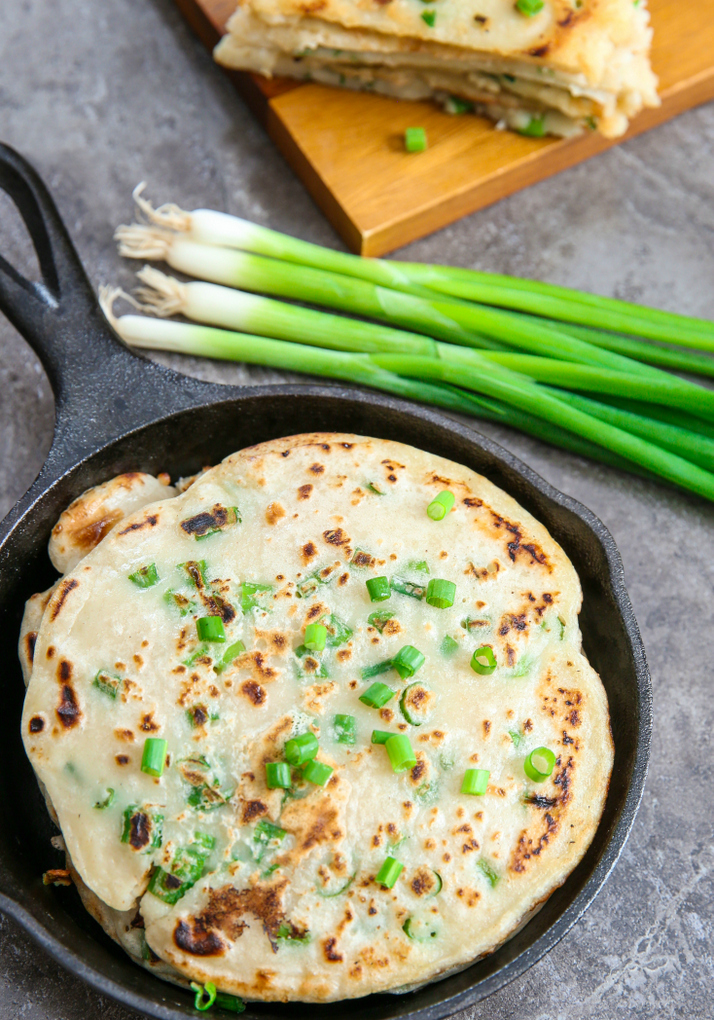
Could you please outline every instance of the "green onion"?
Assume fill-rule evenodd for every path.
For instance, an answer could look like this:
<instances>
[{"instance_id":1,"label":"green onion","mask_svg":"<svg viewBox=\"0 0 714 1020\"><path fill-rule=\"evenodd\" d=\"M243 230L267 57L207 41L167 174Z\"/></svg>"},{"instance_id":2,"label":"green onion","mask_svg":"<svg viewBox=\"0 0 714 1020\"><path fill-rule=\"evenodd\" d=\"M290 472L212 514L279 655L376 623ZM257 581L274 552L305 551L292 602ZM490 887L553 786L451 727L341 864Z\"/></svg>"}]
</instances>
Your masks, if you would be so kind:
<instances>
[{"instance_id":1,"label":"green onion","mask_svg":"<svg viewBox=\"0 0 714 1020\"><path fill-rule=\"evenodd\" d=\"M440 521L448 514L454 505L455 499L454 494L448 490L442 490L427 507L427 514L433 521Z\"/></svg>"},{"instance_id":2,"label":"green onion","mask_svg":"<svg viewBox=\"0 0 714 1020\"><path fill-rule=\"evenodd\" d=\"M266 603L267 597L273 590L272 586L267 584L244 582L241 587L241 608L244 614L255 608L266 610Z\"/></svg>"},{"instance_id":3,"label":"green onion","mask_svg":"<svg viewBox=\"0 0 714 1020\"><path fill-rule=\"evenodd\" d=\"M242 641L238 640L230 645L226 650L222 658L219 662L214 664L214 669L216 673L220 674L233 663L233 661L245 651L245 646Z\"/></svg>"},{"instance_id":4,"label":"green onion","mask_svg":"<svg viewBox=\"0 0 714 1020\"><path fill-rule=\"evenodd\" d=\"M246 1008L245 1004L240 997L218 991L216 997L216 1004L220 1009L238 1014L243 1013Z\"/></svg>"},{"instance_id":5,"label":"green onion","mask_svg":"<svg viewBox=\"0 0 714 1020\"><path fill-rule=\"evenodd\" d=\"M140 568L135 572L129 575L129 580L141 588L148 588L156 584L159 580L159 576L157 570L156 565L153 563Z\"/></svg>"},{"instance_id":6,"label":"green onion","mask_svg":"<svg viewBox=\"0 0 714 1020\"><path fill-rule=\"evenodd\" d=\"M447 634L443 639L440 646L440 651L445 657L449 657L455 653L459 648L459 643L454 638Z\"/></svg>"},{"instance_id":7,"label":"green onion","mask_svg":"<svg viewBox=\"0 0 714 1020\"><path fill-rule=\"evenodd\" d=\"M196 588L200 590L206 587L206 576L207 565L204 559L199 561L188 561L178 565L180 569L184 570L190 583Z\"/></svg>"},{"instance_id":8,"label":"green onion","mask_svg":"<svg viewBox=\"0 0 714 1020\"><path fill-rule=\"evenodd\" d=\"M326 643L328 647L338 647L346 643L353 636L353 631L341 620L335 614L331 614L326 623L327 634Z\"/></svg>"},{"instance_id":9,"label":"green onion","mask_svg":"<svg viewBox=\"0 0 714 1020\"><path fill-rule=\"evenodd\" d=\"M408 737L402 734L394 734L384 743L394 772L399 773L406 771L414 767L418 762L410 741Z\"/></svg>"},{"instance_id":10,"label":"green onion","mask_svg":"<svg viewBox=\"0 0 714 1020\"><path fill-rule=\"evenodd\" d=\"M433 579L429 581L427 588L426 597L427 603L438 608L444 609L453 606L456 592L456 586L453 582L442 579Z\"/></svg>"},{"instance_id":11,"label":"green onion","mask_svg":"<svg viewBox=\"0 0 714 1020\"><path fill-rule=\"evenodd\" d=\"M516 8L523 14L530 17L540 12L544 6L544 0L516 0Z\"/></svg>"},{"instance_id":12,"label":"green onion","mask_svg":"<svg viewBox=\"0 0 714 1020\"><path fill-rule=\"evenodd\" d=\"M115 797L115 790L111 788L108 788L105 796L102 800L98 801L93 805L96 810L104 810L108 808L113 804Z\"/></svg>"},{"instance_id":13,"label":"green onion","mask_svg":"<svg viewBox=\"0 0 714 1020\"><path fill-rule=\"evenodd\" d=\"M302 773L305 779L311 783L318 786L324 786L334 772L333 768L313 758L302 767Z\"/></svg>"},{"instance_id":14,"label":"green onion","mask_svg":"<svg viewBox=\"0 0 714 1020\"><path fill-rule=\"evenodd\" d=\"M93 681L93 686L112 699L116 699L122 684L122 678L116 675L110 674L103 670L97 672Z\"/></svg>"},{"instance_id":15,"label":"green onion","mask_svg":"<svg viewBox=\"0 0 714 1020\"><path fill-rule=\"evenodd\" d=\"M389 580L385 575L380 577L372 578L366 581L366 585L370 598L371 602L380 602L389 599L391 595L391 590Z\"/></svg>"},{"instance_id":16,"label":"green onion","mask_svg":"<svg viewBox=\"0 0 714 1020\"><path fill-rule=\"evenodd\" d=\"M490 646L485 645L480 647L475 650L471 659L470 664L471 668L477 673L481 675L490 675L495 671L497 664L495 654Z\"/></svg>"},{"instance_id":17,"label":"green onion","mask_svg":"<svg viewBox=\"0 0 714 1020\"><path fill-rule=\"evenodd\" d=\"M215 845L215 838L205 833L196 832L189 847L179 847L176 851L169 872L159 867L153 871L147 890L169 905L175 904L201 877L205 869L206 862Z\"/></svg>"},{"instance_id":18,"label":"green onion","mask_svg":"<svg viewBox=\"0 0 714 1020\"><path fill-rule=\"evenodd\" d=\"M284 752L287 762L291 765L297 767L314 758L319 750L319 744L317 739L312 732L307 732L290 739L286 742Z\"/></svg>"},{"instance_id":19,"label":"green onion","mask_svg":"<svg viewBox=\"0 0 714 1020\"><path fill-rule=\"evenodd\" d=\"M387 740L396 734L391 732L378 730L372 730L371 741L372 744L379 744L381 745L386 744Z\"/></svg>"},{"instance_id":20,"label":"green onion","mask_svg":"<svg viewBox=\"0 0 714 1020\"><path fill-rule=\"evenodd\" d=\"M267 851L275 848L280 844L287 834L285 830L263 818L257 825L253 833L253 856L257 863L261 861Z\"/></svg>"},{"instance_id":21,"label":"green onion","mask_svg":"<svg viewBox=\"0 0 714 1020\"><path fill-rule=\"evenodd\" d=\"M141 771L149 775L156 777L160 777L164 771L167 746L167 740L160 738L147 738L145 742L142 756Z\"/></svg>"},{"instance_id":22,"label":"green onion","mask_svg":"<svg viewBox=\"0 0 714 1020\"><path fill-rule=\"evenodd\" d=\"M397 671L402 679L408 678L413 676L425 662L425 655L412 645L405 645L399 651L392 661L392 665Z\"/></svg>"},{"instance_id":23,"label":"green onion","mask_svg":"<svg viewBox=\"0 0 714 1020\"><path fill-rule=\"evenodd\" d=\"M356 875L355 871L347 880L343 885L336 890L331 892L325 891L323 886L316 886L316 890L319 895L324 898L333 898L347 891L352 884Z\"/></svg>"},{"instance_id":24,"label":"green onion","mask_svg":"<svg viewBox=\"0 0 714 1020\"><path fill-rule=\"evenodd\" d=\"M151 808L132 805L125 809L123 816L123 823L121 837L121 843L129 843L133 846L132 839L138 834L148 834L148 840L145 844L142 839L141 853L147 854L161 847L163 838L163 828L164 816L153 812Z\"/></svg>"},{"instance_id":25,"label":"green onion","mask_svg":"<svg viewBox=\"0 0 714 1020\"><path fill-rule=\"evenodd\" d=\"M539 747L530 752L524 762L524 771L527 777L535 782L541 782L548 778L552 773L556 762L556 757L553 751L546 747Z\"/></svg>"},{"instance_id":26,"label":"green onion","mask_svg":"<svg viewBox=\"0 0 714 1020\"><path fill-rule=\"evenodd\" d=\"M431 709L431 692L422 682L416 682L405 688L400 698L400 709L406 721L411 725L419 726L428 720Z\"/></svg>"},{"instance_id":27,"label":"green onion","mask_svg":"<svg viewBox=\"0 0 714 1020\"><path fill-rule=\"evenodd\" d=\"M183 660L182 664L188 667L192 667L196 661L205 657L212 658L207 645L201 645L195 649L193 653L184 660Z\"/></svg>"},{"instance_id":28,"label":"green onion","mask_svg":"<svg viewBox=\"0 0 714 1020\"><path fill-rule=\"evenodd\" d=\"M461 787L461 793L471 795L482 795L486 792L490 775L490 771L482 769L466 769Z\"/></svg>"},{"instance_id":29,"label":"green onion","mask_svg":"<svg viewBox=\"0 0 714 1020\"><path fill-rule=\"evenodd\" d=\"M392 668L393 661L390 659L375 664L371 666L365 667L361 670L361 675L362 679L368 679L386 672Z\"/></svg>"},{"instance_id":30,"label":"green onion","mask_svg":"<svg viewBox=\"0 0 714 1020\"><path fill-rule=\"evenodd\" d=\"M304 644L307 649L311 651L324 651L327 637L327 629L324 625L317 623L313 623L306 627L304 638Z\"/></svg>"},{"instance_id":31,"label":"green onion","mask_svg":"<svg viewBox=\"0 0 714 1020\"><path fill-rule=\"evenodd\" d=\"M486 860L480 859L477 863L477 867L488 881L491 887L494 888L498 883L500 876Z\"/></svg>"},{"instance_id":32,"label":"green onion","mask_svg":"<svg viewBox=\"0 0 714 1020\"><path fill-rule=\"evenodd\" d=\"M423 919L419 920L409 917L402 926L402 929L409 939L417 941L427 941L432 938L436 938L438 934L437 930L429 926Z\"/></svg>"},{"instance_id":33,"label":"green onion","mask_svg":"<svg viewBox=\"0 0 714 1020\"><path fill-rule=\"evenodd\" d=\"M420 152L427 150L427 140L426 133L423 127L410 127L405 129L404 140L405 148L407 152ZM434 11L426 11L421 14L422 19L432 28L434 24L436 15Z\"/></svg>"},{"instance_id":34,"label":"green onion","mask_svg":"<svg viewBox=\"0 0 714 1020\"><path fill-rule=\"evenodd\" d=\"M354 716L346 714L336 714L333 722L336 738L339 743L350 745L356 744L356 720Z\"/></svg>"},{"instance_id":35,"label":"green onion","mask_svg":"<svg viewBox=\"0 0 714 1020\"><path fill-rule=\"evenodd\" d=\"M532 116L526 125L518 128L518 132L525 136L541 138L545 137L546 132L545 125L545 114L538 116ZM541 4L543 6L542 0L538 0ZM533 0L528 1L533 3Z\"/></svg>"},{"instance_id":36,"label":"green onion","mask_svg":"<svg viewBox=\"0 0 714 1020\"><path fill-rule=\"evenodd\" d=\"M389 620L394 618L395 614L394 612L387 612L381 611L370 614L368 618L368 624L376 629L381 633L383 632Z\"/></svg>"},{"instance_id":37,"label":"green onion","mask_svg":"<svg viewBox=\"0 0 714 1020\"><path fill-rule=\"evenodd\" d=\"M217 997L217 992L216 987L212 982L208 982L203 986L191 980L190 987L195 993L194 1008L200 1011L206 1011L212 1007Z\"/></svg>"},{"instance_id":38,"label":"green onion","mask_svg":"<svg viewBox=\"0 0 714 1020\"><path fill-rule=\"evenodd\" d=\"M266 774L266 784L269 789L275 789L279 788L288 789L292 786L291 771L290 766L283 762L269 762L265 764Z\"/></svg>"},{"instance_id":39,"label":"green onion","mask_svg":"<svg viewBox=\"0 0 714 1020\"><path fill-rule=\"evenodd\" d=\"M392 857L388 855L376 876L376 882L387 888L392 889L404 868L405 867Z\"/></svg>"},{"instance_id":40,"label":"green onion","mask_svg":"<svg viewBox=\"0 0 714 1020\"><path fill-rule=\"evenodd\" d=\"M380 709L390 701L394 696L395 692L386 685L380 682L375 682L359 698L360 702L372 708Z\"/></svg>"},{"instance_id":41,"label":"green onion","mask_svg":"<svg viewBox=\"0 0 714 1020\"><path fill-rule=\"evenodd\" d=\"M225 642L226 638L223 621L220 616L207 616L199 618L196 622L197 632L199 640L211 642Z\"/></svg>"},{"instance_id":42,"label":"green onion","mask_svg":"<svg viewBox=\"0 0 714 1020\"><path fill-rule=\"evenodd\" d=\"M426 587L422 585L412 582L398 576L393 576L390 580L390 585L393 590L399 593L419 600L423 599L426 593Z\"/></svg>"}]
</instances>

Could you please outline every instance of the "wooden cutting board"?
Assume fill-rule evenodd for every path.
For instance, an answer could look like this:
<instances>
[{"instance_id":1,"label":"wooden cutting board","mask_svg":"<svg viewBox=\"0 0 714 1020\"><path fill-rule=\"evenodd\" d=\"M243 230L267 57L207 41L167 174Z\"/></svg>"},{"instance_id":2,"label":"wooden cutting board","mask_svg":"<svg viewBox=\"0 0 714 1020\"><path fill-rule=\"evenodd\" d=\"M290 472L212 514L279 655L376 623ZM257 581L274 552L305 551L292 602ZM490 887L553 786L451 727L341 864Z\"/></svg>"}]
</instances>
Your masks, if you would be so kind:
<instances>
[{"instance_id":1,"label":"wooden cutting board","mask_svg":"<svg viewBox=\"0 0 714 1020\"><path fill-rule=\"evenodd\" d=\"M353 251L374 257L387 253L616 144L592 133L572 140L533 139L495 129L490 121L471 115L449 116L432 103L398 101L378 96L283 79L270 80L249 73L227 72L316 202ZM632 137L714 97L714 0L649 0L654 29L653 66L660 79L661 107L638 115L626 137ZM205 46L213 49L236 5L236 0L174 0ZM404 129L415 124L425 127L430 145L425 153L407 154L403 148Z\"/></svg>"}]
</instances>

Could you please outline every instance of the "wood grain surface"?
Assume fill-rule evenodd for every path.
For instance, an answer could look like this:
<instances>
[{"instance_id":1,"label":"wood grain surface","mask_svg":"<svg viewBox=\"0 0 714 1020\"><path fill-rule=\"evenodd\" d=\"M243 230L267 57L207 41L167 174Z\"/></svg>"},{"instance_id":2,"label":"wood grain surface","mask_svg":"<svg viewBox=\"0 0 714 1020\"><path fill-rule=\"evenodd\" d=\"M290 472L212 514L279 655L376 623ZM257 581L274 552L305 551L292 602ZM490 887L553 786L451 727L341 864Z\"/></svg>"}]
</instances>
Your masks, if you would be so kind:
<instances>
[{"instance_id":1,"label":"wood grain surface","mask_svg":"<svg viewBox=\"0 0 714 1020\"><path fill-rule=\"evenodd\" d=\"M569 140L527 138L510 132L495 130L491 122L471 115L449 116L432 103L399 101L379 96L282 79L268 79L248 73L227 72L318 205L354 251L370 256L382 255L617 144L592 134ZM714 97L714 0L649 0L655 34L652 61L660 80L661 108L642 112L633 122L626 138L632 137ZM221 36L236 0L175 0L179 8L205 45L212 48ZM430 146L424 153L406 154L402 141L405 127L421 124L426 130Z\"/></svg>"}]
</instances>

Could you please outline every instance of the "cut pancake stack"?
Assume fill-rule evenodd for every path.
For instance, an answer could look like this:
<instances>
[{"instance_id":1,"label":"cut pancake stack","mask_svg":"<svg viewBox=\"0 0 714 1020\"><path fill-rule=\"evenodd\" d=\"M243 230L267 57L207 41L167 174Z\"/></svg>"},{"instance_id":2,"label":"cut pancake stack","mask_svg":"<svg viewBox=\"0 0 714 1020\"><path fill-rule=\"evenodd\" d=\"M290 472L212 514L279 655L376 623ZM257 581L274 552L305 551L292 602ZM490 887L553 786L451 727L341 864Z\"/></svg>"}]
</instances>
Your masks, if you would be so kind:
<instances>
[{"instance_id":1,"label":"cut pancake stack","mask_svg":"<svg viewBox=\"0 0 714 1020\"><path fill-rule=\"evenodd\" d=\"M573 135L595 129L608 138L625 133L629 119L644 107L658 106L657 80L648 61L652 34L645 0L518 0L263 0L242 0L215 52L216 60L227 67L248 70L268 76L286 76L411 100L436 99L451 113L475 112L526 135Z\"/></svg>"}]
</instances>

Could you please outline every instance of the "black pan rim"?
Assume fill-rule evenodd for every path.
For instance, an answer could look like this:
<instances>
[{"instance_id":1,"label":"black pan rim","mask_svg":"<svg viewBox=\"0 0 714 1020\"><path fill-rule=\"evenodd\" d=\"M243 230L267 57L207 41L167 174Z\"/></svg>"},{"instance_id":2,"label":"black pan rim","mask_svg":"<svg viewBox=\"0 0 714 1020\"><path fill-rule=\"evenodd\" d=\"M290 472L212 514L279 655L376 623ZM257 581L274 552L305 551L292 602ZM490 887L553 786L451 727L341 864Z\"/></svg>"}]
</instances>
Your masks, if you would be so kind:
<instances>
[{"instance_id":1,"label":"black pan rim","mask_svg":"<svg viewBox=\"0 0 714 1020\"><path fill-rule=\"evenodd\" d=\"M589 509L554 487L508 451L473 428L445 415L389 396L338 386L287 384L230 389L223 397L218 386L214 388L215 397L193 410L225 406L253 398L304 397L349 401L386 408L413 417L485 451L517 474L540 495L573 514L593 534L606 555L610 590L623 624L633 656L639 714L636 753L629 787L618 817L600 857L581 891L544 933L530 947L470 988L433 1004L400 1016L414 1020L441 1020L476 1003L511 982L546 954L574 925L598 893L615 864L628 837L644 790L651 733L651 684L639 632L624 582L624 570L618 549L607 528ZM0 892L0 908L11 916L59 963L101 993L158 1020L175 1020L184 1013L151 1001L90 966L80 956L48 932L26 907L10 896ZM44 486L41 475L0 526L0 551L38 503L80 468L109 449L163 423L168 423L189 412L191 408L157 417L153 422L137 427L98 447ZM294 1003L299 1011L306 1004Z\"/></svg>"}]
</instances>

